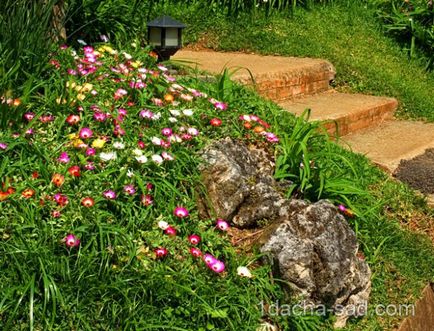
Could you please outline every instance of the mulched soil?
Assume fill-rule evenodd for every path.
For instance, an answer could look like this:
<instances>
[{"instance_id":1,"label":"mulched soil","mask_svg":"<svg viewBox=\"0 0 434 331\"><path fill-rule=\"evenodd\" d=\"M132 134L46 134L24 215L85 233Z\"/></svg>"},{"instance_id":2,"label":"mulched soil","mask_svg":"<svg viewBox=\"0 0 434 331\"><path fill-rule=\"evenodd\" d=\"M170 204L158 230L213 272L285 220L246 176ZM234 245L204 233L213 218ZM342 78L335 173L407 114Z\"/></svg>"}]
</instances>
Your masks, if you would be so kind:
<instances>
[{"instance_id":1,"label":"mulched soil","mask_svg":"<svg viewBox=\"0 0 434 331\"><path fill-rule=\"evenodd\" d=\"M425 194L434 194L434 149L427 149L424 154L418 156L410 160L402 160L400 164L395 173L396 178L403 182L408 184L412 188L416 189Z\"/></svg>"}]
</instances>

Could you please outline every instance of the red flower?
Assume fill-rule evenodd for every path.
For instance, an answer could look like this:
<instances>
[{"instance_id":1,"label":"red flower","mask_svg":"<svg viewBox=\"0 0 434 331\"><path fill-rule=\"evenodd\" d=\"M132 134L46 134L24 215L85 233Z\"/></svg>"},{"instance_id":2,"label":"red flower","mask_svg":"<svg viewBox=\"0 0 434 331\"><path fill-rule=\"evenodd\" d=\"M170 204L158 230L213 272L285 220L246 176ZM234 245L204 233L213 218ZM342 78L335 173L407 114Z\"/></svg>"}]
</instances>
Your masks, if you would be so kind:
<instances>
[{"instance_id":1,"label":"red flower","mask_svg":"<svg viewBox=\"0 0 434 331\"><path fill-rule=\"evenodd\" d=\"M210 120L210 125L217 127L222 125L222 120L218 118L214 118Z\"/></svg>"},{"instance_id":2,"label":"red flower","mask_svg":"<svg viewBox=\"0 0 434 331\"><path fill-rule=\"evenodd\" d=\"M80 175L80 167L76 165L75 166L71 166L68 170L68 171L72 176L76 177L80 177L81 173Z\"/></svg>"},{"instance_id":3,"label":"red flower","mask_svg":"<svg viewBox=\"0 0 434 331\"><path fill-rule=\"evenodd\" d=\"M77 124L80 120L80 116L78 115L70 115L66 118L66 122L70 125L74 125Z\"/></svg>"}]
</instances>

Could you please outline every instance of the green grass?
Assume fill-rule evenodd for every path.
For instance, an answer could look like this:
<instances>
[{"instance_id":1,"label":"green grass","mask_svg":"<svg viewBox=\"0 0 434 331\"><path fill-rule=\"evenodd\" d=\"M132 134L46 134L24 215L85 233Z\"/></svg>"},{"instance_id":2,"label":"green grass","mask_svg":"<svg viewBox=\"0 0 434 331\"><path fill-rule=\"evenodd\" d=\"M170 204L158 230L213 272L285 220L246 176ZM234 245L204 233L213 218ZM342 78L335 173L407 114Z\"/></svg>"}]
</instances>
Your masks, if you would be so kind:
<instances>
[{"instance_id":1,"label":"green grass","mask_svg":"<svg viewBox=\"0 0 434 331\"><path fill-rule=\"evenodd\" d=\"M164 9L173 15L182 19L189 25L185 37L187 43L200 41L201 45L218 50L231 51L242 51L289 56L324 58L330 61L337 68L336 85L339 90L397 97L400 103L398 116L402 118L424 119L434 122L434 73L427 73L424 69L425 63L416 59L410 60L406 51L402 50L395 41L385 36L374 10L354 1L348 7L345 2L337 1L332 4L311 6L310 10L298 9L292 14L276 13L269 18L260 12L240 16L234 19L219 15L208 15L203 8L181 8L174 6L168 6ZM210 18L205 21L201 20L205 16Z\"/></svg>"}]
</instances>

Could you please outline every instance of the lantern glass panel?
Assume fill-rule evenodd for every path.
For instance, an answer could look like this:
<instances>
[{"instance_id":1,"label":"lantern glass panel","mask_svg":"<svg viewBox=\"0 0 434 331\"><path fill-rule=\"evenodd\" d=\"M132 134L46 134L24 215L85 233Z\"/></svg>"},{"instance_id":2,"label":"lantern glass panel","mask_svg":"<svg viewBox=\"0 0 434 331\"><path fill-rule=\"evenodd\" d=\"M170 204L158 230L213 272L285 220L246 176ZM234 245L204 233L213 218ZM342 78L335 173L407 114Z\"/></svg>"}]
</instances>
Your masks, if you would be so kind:
<instances>
[{"instance_id":1,"label":"lantern glass panel","mask_svg":"<svg viewBox=\"0 0 434 331\"><path fill-rule=\"evenodd\" d=\"M165 45L169 47L174 47L178 46L179 42L178 41L178 28L167 28L166 31L166 36Z\"/></svg>"},{"instance_id":2,"label":"lantern glass panel","mask_svg":"<svg viewBox=\"0 0 434 331\"><path fill-rule=\"evenodd\" d=\"M162 45L161 36L161 29L159 28L150 28L150 36L149 41L151 45L156 46L160 46Z\"/></svg>"}]
</instances>

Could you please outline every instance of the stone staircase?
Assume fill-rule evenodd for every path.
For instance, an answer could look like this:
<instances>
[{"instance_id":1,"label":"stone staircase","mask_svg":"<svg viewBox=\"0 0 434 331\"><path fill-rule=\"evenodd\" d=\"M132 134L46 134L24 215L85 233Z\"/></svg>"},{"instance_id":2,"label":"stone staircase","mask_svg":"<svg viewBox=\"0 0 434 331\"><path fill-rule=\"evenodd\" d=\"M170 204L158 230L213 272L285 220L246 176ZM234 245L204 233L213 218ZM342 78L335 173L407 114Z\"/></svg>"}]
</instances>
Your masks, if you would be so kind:
<instances>
[{"instance_id":1,"label":"stone staircase","mask_svg":"<svg viewBox=\"0 0 434 331\"><path fill-rule=\"evenodd\" d=\"M254 86L259 94L276 102L284 109L298 115L308 108L312 110L310 120L317 120L322 121L329 134L339 136L341 144L354 151L365 155L382 168L391 173L395 172L401 160L407 160L421 154L428 148L434 148L434 124L426 124L421 122L393 120L393 115L399 103L393 98L381 97L358 94L339 93L330 88L330 82L334 79L336 72L332 64L325 60L318 59L285 57L238 53L223 53L208 51L195 51L183 50L174 55L173 60L188 61L189 65L214 74L221 73L225 67L235 71L232 78L243 84Z\"/></svg>"}]
</instances>

